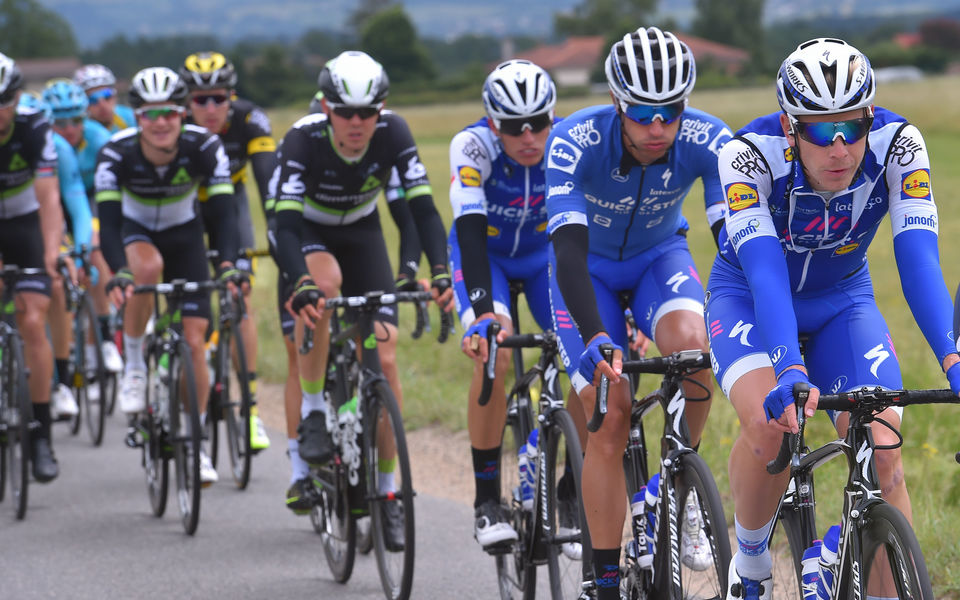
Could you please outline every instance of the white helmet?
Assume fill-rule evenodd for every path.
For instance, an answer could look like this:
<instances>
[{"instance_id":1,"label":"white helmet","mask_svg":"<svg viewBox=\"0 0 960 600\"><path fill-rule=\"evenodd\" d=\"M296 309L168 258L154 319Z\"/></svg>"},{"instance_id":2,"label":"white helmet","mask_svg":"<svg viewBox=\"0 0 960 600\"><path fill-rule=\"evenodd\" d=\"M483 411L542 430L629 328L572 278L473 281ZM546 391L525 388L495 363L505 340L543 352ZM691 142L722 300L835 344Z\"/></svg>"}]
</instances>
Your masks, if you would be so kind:
<instances>
[{"instance_id":1,"label":"white helmet","mask_svg":"<svg viewBox=\"0 0 960 600\"><path fill-rule=\"evenodd\" d=\"M150 67L137 72L132 79L129 94L130 105L134 108L138 108L147 103L156 102L168 102L180 105L184 103L188 93L187 86L177 73L166 67Z\"/></svg>"},{"instance_id":2,"label":"white helmet","mask_svg":"<svg viewBox=\"0 0 960 600\"><path fill-rule=\"evenodd\" d=\"M609 87L616 99L629 104L666 105L686 99L692 91L696 78L695 60L689 47L670 32L665 32L655 27L639 28L634 32L627 34L613 45L605 61L605 71Z\"/></svg>"},{"instance_id":3,"label":"white helmet","mask_svg":"<svg viewBox=\"0 0 960 600\"><path fill-rule=\"evenodd\" d=\"M20 69L13 60L0 52L0 103L7 104L13 101L15 93L23 86L23 78Z\"/></svg>"},{"instance_id":4,"label":"white helmet","mask_svg":"<svg viewBox=\"0 0 960 600\"><path fill-rule=\"evenodd\" d=\"M75 72L74 77L75 82L86 91L95 88L105 86L114 86L116 83L116 78L110 69L100 64L89 64L82 67Z\"/></svg>"},{"instance_id":5,"label":"white helmet","mask_svg":"<svg viewBox=\"0 0 960 600\"><path fill-rule=\"evenodd\" d=\"M547 72L536 64L526 60L515 59L501 63L487 76L482 93L483 102L488 116L495 121L527 117L553 111L557 99L556 86Z\"/></svg>"},{"instance_id":6,"label":"white helmet","mask_svg":"<svg viewBox=\"0 0 960 600\"><path fill-rule=\"evenodd\" d=\"M777 76L777 97L782 110L791 116L804 115L832 114L868 107L872 104L876 89L874 73L867 57L854 47L842 40L829 38L818 38L802 43L783 62Z\"/></svg>"},{"instance_id":7,"label":"white helmet","mask_svg":"<svg viewBox=\"0 0 960 600\"><path fill-rule=\"evenodd\" d=\"M346 51L326 63L318 78L319 89L330 103L354 106L371 106L383 102L389 91L389 80L381 64L362 51Z\"/></svg>"}]
</instances>

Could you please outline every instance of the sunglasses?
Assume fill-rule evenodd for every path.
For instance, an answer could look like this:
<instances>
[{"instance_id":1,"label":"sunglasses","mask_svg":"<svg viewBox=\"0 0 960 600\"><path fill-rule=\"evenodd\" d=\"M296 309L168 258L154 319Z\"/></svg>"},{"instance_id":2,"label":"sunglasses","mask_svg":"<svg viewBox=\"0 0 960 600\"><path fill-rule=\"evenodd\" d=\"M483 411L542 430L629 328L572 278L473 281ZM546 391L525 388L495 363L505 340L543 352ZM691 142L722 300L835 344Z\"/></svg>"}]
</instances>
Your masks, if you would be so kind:
<instances>
[{"instance_id":1,"label":"sunglasses","mask_svg":"<svg viewBox=\"0 0 960 600\"><path fill-rule=\"evenodd\" d=\"M141 108L134 111L136 116L149 121L156 121L160 119L170 120L174 118L182 117L185 111L182 107L176 106L167 106L163 107Z\"/></svg>"},{"instance_id":2,"label":"sunglasses","mask_svg":"<svg viewBox=\"0 0 960 600\"><path fill-rule=\"evenodd\" d=\"M836 122L805 122L791 119L795 131L803 139L817 146L824 147L832 145L839 135L846 144L853 144L868 134L872 126L873 117L862 117L860 118Z\"/></svg>"},{"instance_id":3,"label":"sunglasses","mask_svg":"<svg viewBox=\"0 0 960 600\"><path fill-rule=\"evenodd\" d=\"M219 106L225 103L229 100L229 95L220 93L222 94L196 94L191 97L191 102L200 106L207 106L211 101L214 105Z\"/></svg>"},{"instance_id":4,"label":"sunglasses","mask_svg":"<svg viewBox=\"0 0 960 600\"><path fill-rule=\"evenodd\" d=\"M514 136L520 136L528 129L534 134L538 133L551 126L553 121L550 112L528 117L511 119L502 119L495 123L500 132L505 135Z\"/></svg>"},{"instance_id":5,"label":"sunglasses","mask_svg":"<svg viewBox=\"0 0 960 600\"><path fill-rule=\"evenodd\" d=\"M379 114L383 105L379 104L371 106L363 106L359 107L336 104L328 102L328 107L329 105L335 115L346 120L352 119L355 115L360 117L363 120L369 119Z\"/></svg>"},{"instance_id":6,"label":"sunglasses","mask_svg":"<svg viewBox=\"0 0 960 600\"><path fill-rule=\"evenodd\" d=\"M646 125L652 124L655 120L659 120L665 125L674 123L682 114L686 106L686 102L682 101L666 105L655 105L629 104L622 101L619 102L622 113L626 115L629 119L639 124Z\"/></svg>"},{"instance_id":7,"label":"sunglasses","mask_svg":"<svg viewBox=\"0 0 960 600\"><path fill-rule=\"evenodd\" d=\"M65 129L72 126L74 127L78 127L83 125L85 120L83 116L74 116L76 117L54 119L53 123L56 128Z\"/></svg>"},{"instance_id":8,"label":"sunglasses","mask_svg":"<svg viewBox=\"0 0 960 600\"><path fill-rule=\"evenodd\" d=\"M88 100L90 105L95 105L104 100L108 100L116 96L117 94L116 90L112 88L104 88L88 95Z\"/></svg>"}]
</instances>

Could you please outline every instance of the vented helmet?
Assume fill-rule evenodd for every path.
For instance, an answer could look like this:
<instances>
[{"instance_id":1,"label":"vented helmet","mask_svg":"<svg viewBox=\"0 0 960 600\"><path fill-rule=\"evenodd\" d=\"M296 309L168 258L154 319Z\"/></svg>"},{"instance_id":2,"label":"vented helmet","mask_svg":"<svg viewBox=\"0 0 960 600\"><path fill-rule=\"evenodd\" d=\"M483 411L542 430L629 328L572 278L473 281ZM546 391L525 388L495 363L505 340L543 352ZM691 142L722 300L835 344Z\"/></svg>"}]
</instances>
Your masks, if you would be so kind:
<instances>
[{"instance_id":1,"label":"vented helmet","mask_svg":"<svg viewBox=\"0 0 960 600\"><path fill-rule=\"evenodd\" d=\"M16 92L23 86L23 78L20 69L13 60L0 52L0 105L7 105L13 102Z\"/></svg>"},{"instance_id":2,"label":"vented helmet","mask_svg":"<svg viewBox=\"0 0 960 600\"><path fill-rule=\"evenodd\" d=\"M82 67L75 72L74 76L74 80L85 92L97 87L112 86L116 85L116 78L110 69L100 64L90 64Z\"/></svg>"},{"instance_id":3,"label":"vented helmet","mask_svg":"<svg viewBox=\"0 0 960 600\"><path fill-rule=\"evenodd\" d=\"M130 105L134 108L138 108L147 103L166 102L183 106L188 93L187 86L176 72L166 67L150 67L137 72L132 79L129 94Z\"/></svg>"},{"instance_id":4,"label":"vented helmet","mask_svg":"<svg viewBox=\"0 0 960 600\"><path fill-rule=\"evenodd\" d=\"M192 54L187 57L180 69L179 74L190 90L206 90L222 88L233 89L237 82L237 74L233 64L220 52L207 51Z\"/></svg>"},{"instance_id":5,"label":"vented helmet","mask_svg":"<svg viewBox=\"0 0 960 600\"><path fill-rule=\"evenodd\" d=\"M777 76L777 91L778 101L783 111L792 116L830 114L871 107L876 91L876 84L872 68L867 57L854 47L842 40L830 38L818 38L800 44L783 62Z\"/></svg>"},{"instance_id":6,"label":"vented helmet","mask_svg":"<svg viewBox=\"0 0 960 600\"><path fill-rule=\"evenodd\" d=\"M326 63L318 78L319 88L329 103L354 106L370 106L382 103L389 93L389 80L381 64L362 51L346 51Z\"/></svg>"},{"instance_id":7,"label":"vented helmet","mask_svg":"<svg viewBox=\"0 0 960 600\"><path fill-rule=\"evenodd\" d=\"M85 115L89 102L83 89L71 80L65 79L59 79L48 83L42 94L42 99L49 107L54 119L65 119Z\"/></svg>"},{"instance_id":8,"label":"vented helmet","mask_svg":"<svg viewBox=\"0 0 960 600\"><path fill-rule=\"evenodd\" d=\"M556 87L549 74L543 69L530 61L517 59L501 63L489 74L484 84L482 95L484 106L489 117L495 121L520 118L551 112L555 106L557 97Z\"/></svg>"},{"instance_id":9,"label":"vented helmet","mask_svg":"<svg viewBox=\"0 0 960 600\"><path fill-rule=\"evenodd\" d=\"M662 31L654 26L627 34L613 45L605 62L605 71L609 87L616 99L628 104L667 105L686 100L693 89L696 78L695 60L689 47L672 33Z\"/></svg>"}]
</instances>

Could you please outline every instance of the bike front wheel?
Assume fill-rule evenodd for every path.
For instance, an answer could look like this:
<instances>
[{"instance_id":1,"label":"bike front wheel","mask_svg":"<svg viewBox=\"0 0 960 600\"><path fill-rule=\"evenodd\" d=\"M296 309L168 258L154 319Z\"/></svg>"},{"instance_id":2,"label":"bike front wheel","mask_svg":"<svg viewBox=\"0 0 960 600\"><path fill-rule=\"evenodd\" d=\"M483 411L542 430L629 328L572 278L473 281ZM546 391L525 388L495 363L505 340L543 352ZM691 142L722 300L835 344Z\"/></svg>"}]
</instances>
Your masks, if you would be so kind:
<instances>
[{"instance_id":1,"label":"bike front wheel","mask_svg":"<svg viewBox=\"0 0 960 600\"><path fill-rule=\"evenodd\" d=\"M200 457L202 434L200 424L196 392L196 382L190 348L182 340L178 345L175 360L171 360L170 370L172 381L170 388L170 426L177 486L177 499L183 527L188 536L194 534L199 523L201 490L200 471Z\"/></svg>"},{"instance_id":2,"label":"bike front wheel","mask_svg":"<svg viewBox=\"0 0 960 600\"><path fill-rule=\"evenodd\" d=\"M223 376L219 398L222 411L221 416L226 426L226 438L232 474L236 485L239 489L245 489L249 482L252 458L250 417L252 398L249 385L249 375L241 330L237 328L232 334L220 339L221 345L218 349L220 363L219 367Z\"/></svg>"},{"instance_id":3,"label":"bike front wheel","mask_svg":"<svg viewBox=\"0 0 960 600\"><path fill-rule=\"evenodd\" d=\"M342 463L330 464L316 470L314 483L317 495L310 517L315 531L319 534L328 566L336 582L345 583L351 577L356 555L356 522L351 512L345 468Z\"/></svg>"},{"instance_id":4,"label":"bike front wheel","mask_svg":"<svg viewBox=\"0 0 960 600\"><path fill-rule=\"evenodd\" d=\"M383 379L373 383L367 391L363 418L366 425L363 440L366 489L370 510L373 547L384 592L389 600L407 600L412 589L415 551L414 495L408 451L401 414L391 389Z\"/></svg>"},{"instance_id":5,"label":"bike front wheel","mask_svg":"<svg viewBox=\"0 0 960 600\"><path fill-rule=\"evenodd\" d=\"M99 332L99 323L90 295L85 295L77 314L74 329L75 359L74 388L77 393L77 399L81 414L85 419L90 438L94 446L99 446L102 442L107 411L108 395L107 375L104 366L102 343ZM97 390L94 394L90 393L91 389Z\"/></svg>"},{"instance_id":6,"label":"bike front wheel","mask_svg":"<svg viewBox=\"0 0 960 600\"><path fill-rule=\"evenodd\" d=\"M6 469L10 482L11 498L16 519L24 519L27 509L29 474L29 463L31 455L31 439L30 424L33 419L33 411L26 379L26 364L24 358L22 342L11 334L4 348L3 381L3 421L6 427L4 452L6 456Z\"/></svg>"},{"instance_id":7,"label":"bike front wheel","mask_svg":"<svg viewBox=\"0 0 960 600\"><path fill-rule=\"evenodd\" d=\"M496 569L501 600L533 600L536 595L536 565L531 561L528 551L532 534L532 512L523 509L520 488L518 458L518 451L526 442L532 427L532 416L528 402L513 402L509 404L501 442L500 459L498 471L501 505L519 538L506 548L498 549L495 554Z\"/></svg>"}]
</instances>

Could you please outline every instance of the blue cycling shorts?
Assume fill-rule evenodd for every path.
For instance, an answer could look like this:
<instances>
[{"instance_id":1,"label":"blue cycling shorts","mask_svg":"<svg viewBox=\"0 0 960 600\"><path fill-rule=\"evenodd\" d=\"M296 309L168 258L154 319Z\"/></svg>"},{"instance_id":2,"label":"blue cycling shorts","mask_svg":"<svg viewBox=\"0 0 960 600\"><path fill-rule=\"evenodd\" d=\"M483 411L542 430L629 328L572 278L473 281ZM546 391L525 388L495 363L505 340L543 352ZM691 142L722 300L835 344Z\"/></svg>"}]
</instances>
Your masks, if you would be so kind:
<instances>
[{"instance_id":1,"label":"blue cycling shorts","mask_svg":"<svg viewBox=\"0 0 960 600\"><path fill-rule=\"evenodd\" d=\"M534 319L543 332L552 328L552 322L549 302L547 268L547 244L539 249L519 256L509 257L487 251L491 274L491 291L495 314L510 317L510 298L509 283L515 281L522 282L527 304ZM448 242L448 252L457 312L465 331L476 319L463 279L460 248L457 240L455 227L451 227Z\"/></svg>"},{"instance_id":2,"label":"blue cycling shorts","mask_svg":"<svg viewBox=\"0 0 960 600\"><path fill-rule=\"evenodd\" d=\"M679 310L687 310L701 316L703 312L703 288L685 239L682 235L675 235L658 245L630 258L620 261L592 254L588 254L588 268L604 328L614 343L622 347L626 346L626 321L619 294L626 292L630 298L629 305L640 330L653 341L658 321L666 314ZM561 358L575 388L578 392L590 384L577 371L579 358L586 347L568 312L556 282L556 259L551 245L549 252L550 276L550 298L555 330L558 334Z\"/></svg>"},{"instance_id":3,"label":"blue cycling shorts","mask_svg":"<svg viewBox=\"0 0 960 600\"><path fill-rule=\"evenodd\" d=\"M847 391L865 386L902 389L902 381L898 359L887 325L876 304L868 268L863 268L831 289L794 296L793 303L800 336L806 339L804 357L810 380L825 394ZM738 378L753 370L772 366L754 317L754 300L743 272L717 257L710 278L706 302L705 321L710 339L714 373L727 397ZM902 415L902 408L895 407L896 411Z\"/></svg>"}]
</instances>

